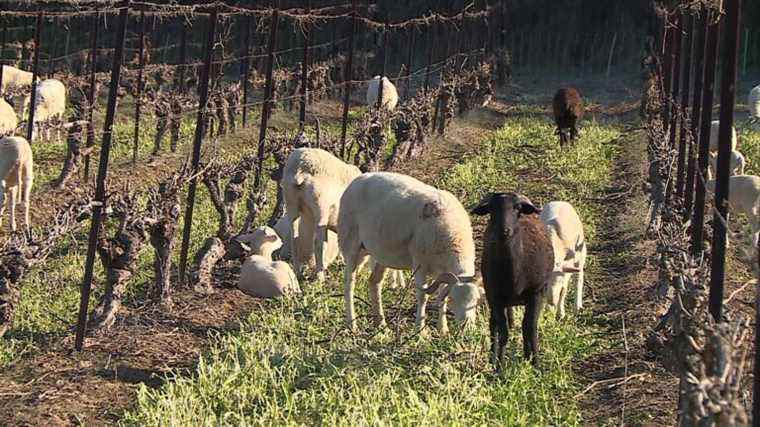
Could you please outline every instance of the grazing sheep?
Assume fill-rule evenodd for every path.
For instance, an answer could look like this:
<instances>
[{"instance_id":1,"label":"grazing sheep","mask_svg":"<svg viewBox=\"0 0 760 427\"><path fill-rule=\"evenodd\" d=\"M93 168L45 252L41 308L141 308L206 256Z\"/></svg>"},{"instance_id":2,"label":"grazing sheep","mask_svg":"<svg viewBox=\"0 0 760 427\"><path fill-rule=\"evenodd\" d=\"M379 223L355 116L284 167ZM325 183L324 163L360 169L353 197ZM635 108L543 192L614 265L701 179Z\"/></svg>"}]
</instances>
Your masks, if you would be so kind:
<instances>
[{"instance_id":1,"label":"grazing sheep","mask_svg":"<svg viewBox=\"0 0 760 427\"><path fill-rule=\"evenodd\" d=\"M15 208L19 200L23 202L24 216L24 225L26 230L30 230L30 218L29 214L30 196L33 183L33 157L31 148L28 142L23 137L3 137L0 141L0 226L2 222L2 217L5 207L4 201L8 200L11 230L16 232Z\"/></svg>"},{"instance_id":2,"label":"grazing sheep","mask_svg":"<svg viewBox=\"0 0 760 427\"><path fill-rule=\"evenodd\" d=\"M743 175L746 163L745 157L737 150L733 150L731 153L730 162L730 175ZM709 158L708 179L713 179L715 176L717 168L717 153L710 153Z\"/></svg>"},{"instance_id":3,"label":"grazing sheep","mask_svg":"<svg viewBox=\"0 0 760 427\"><path fill-rule=\"evenodd\" d=\"M582 119L584 112L583 102L580 94L577 89L571 87L558 90L553 99L553 110L555 121L557 128L556 134L560 136L560 146L563 148L568 141L574 142L578 135L577 122Z\"/></svg>"},{"instance_id":4,"label":"grazing sheep","mask_svg":"<svg viewBox=\"0 0 760 427\"><path fill-rule=\"evenodd\" d=\"M272 261L272 253L282 246L282 241L278 236L274 229L264 226L256 229L251 233L236 237L237 241L249 247L252 254L246 258L241 267L238 288L245 293L254 296L268 298L275 298L291 294L297 294L301 292L296 276L288 263L281 261Z\"/></svg>"},{"instance_id":5,"label":"grazing sheep","mask_svg":"<svg viewBox=\"0 0 760 427\"><path fill-rule=\"evenodd\" d=\"M342 197L338 225L339 244L345 263L344 280L345 320L348 328L356 330L356 314L354 304L354 287L357 270L369 255L376 261L369 280L370 301L375 324L382 327L385 323L381 299L381 281L386 268L413 270L416 295L416 327L421 331L425 326L427 297L444 285L439 292L439 331L444 335L448 330L446 316L447 297L451 299L453 313L457 321L469 324L475 317L482 290L475 283L475 250L469 216L459 201L450 193L425 184L409 176L388 172L377 172L360 175L347 187ZM437 278L429 287L425 287L427 277Z\"/></svg>"},{"instance_id":6,"label":"grazing sheep","mask_svg":"<svg viewBox=\"0 0 760 427\"><path fill-rule=\"evenodd\" d=\"M21 70L15 67L7 65L3 65L2 86L2 93L19 89L29 86L32 82L33 73Z\"/></svg>"},{"instance_id":7,"label":"grazing sheep","mask_svg":"<svg viewBox=\"0 0 760 427\"><path fill-rule=\"evenodd\" d=\"M286 213L279 219L273 227L281 239L283 243L277 254L278 258L285 261L292 260L291 241L291 222L295 230L296 237L295 241L298 248L296 252L299 254L299 265L308 265L314 263L314 242L312 238L315 230L302 227L300 218L292 222ZM331 230L327 231L328 237L324 247L325 251L324 261L326 268L333 263L339 255L338 241L337 234ZM310 255L307 259L306 255ZM310 238L303 238L307 236Z\"/></svg>"},{"instance_id":8,"label":"grazing sheep","mask_svg":"<svg viewBox=\"0 0 760 427\"><path fill-rule=\"evenodd\" d=\"M760 120L760 84L751 90L748 97L748 101L750 114L752 120L756 121Z\"/></svg>"},{"instance_id":9,"label":"grazing sheep","mask_svg":"<svg viewBox=\"0 0 760 427\"><path fill-rule=\"evenodd\" d=\"M563 201L554 201L545 205L541 211L540 218L547 227L554 251L554 259L555 269L548 283L546 290L546 299L549 304L557 309L557 318L562 319L565 315L565 300L567 293L567 288L572 274L559 271L565 262L572 262L578 270L575 307L578 312L582 307L582 301L585 263L587 251L582 222L578 214L571 204Z\"/></svg>"},{"instance_id":10,"label":"grazing sheep","mask_svg":"<svg viewBox=\"0 0 760 427\"><path fill-rule=\"evenodd\" d=\"M35 109L34 126L36 127L35 131L43 131L43 140L49 140L49 129L56 121L60 122L63 118L66 106L66 89L61 81L54 79L48 79L39 83L36 87ZM27 96L24 101L23 113L23 117L28 118L30 98ZM56 127L56 141L60 141L60 129Z\"/></svg>"},{"instance_id":11,"label":"grazing sheep","mask_svg":"<svg viewBox=\"0 0 760 427\"><path fill-rule=\"evenodd\" d=\"M389 111L394 111L398 103L399 98L397 90L395 86L387 77L382 77L382 106ZM369 82L366 97L367 105L371 108L377 107L378 93L380 86L380 76L376 76Z\"/></svg>"},{"instance_id":12,"label":"grazing sheep","mask_svg":"<svg viewBox=\"0 0 760 427\"><path fill-rule=\"evenodd\" d=\"M296 220L300 219L299 226L305 230L313 230L314 250L316 261L316 275L319 282L324 282L326 263L325 241L328 239L327 230L336 231L341 197L348 184L361 173L357 167L347 164L327 151L320 149L303 147L292 151L286 162L281 183L286 206L286 214L291 220L291 249L295 249L296 254L293 258L293 265L300 279L302 274L300 260L310 258L312 254L297 254L300 247L292 241L298 237L294 231Z\"/></svg>"},{"instance_id":13,"label":"grazing sheep","mask_svg":"<svg viewBox=\"0 0 760 427\"><path fill-rule=\"evenodd\" d=\"M486 296L490 309L490 332L492 339L492 360L497 370L501 367L512 319L512 306L526 305L522 326L524 356L537 365L538 343L538 323L541 307L541 301L546 286L554 271L565 273L580 272L572 264L573 260L555 264L553 247L547 228L537 215L540 211L527 197L513 193L492 193L485 197L471 212L476 215L489 215L489 221L485 232L481 268Z\"/></svg>"},{"instance_id":14,"label":"grazing sheep","mask_svg":"<svg viewBox=\"0 0 760 427\"><path fill-rule=\"evenodd\" d=\"M711 122L710 136L709 145L709 150L712 152L718 152L719 127L721 123L717 120ZM731 150L735 152L737 145L737 138L736 129L732 126L731 146Z\"/></svg>"},{"instance_id":15,"label":"grazing sheep","mask_svg":"<svg viewBox=\"0 0 760 427\"><path fill-rule=\"evenodd\" d=\"M11 105L7 103L4 99L0 98L0 136L9 136L13 134L16 130L18 125L18 119L16 113Z\"/></svg>"}]
</instances>

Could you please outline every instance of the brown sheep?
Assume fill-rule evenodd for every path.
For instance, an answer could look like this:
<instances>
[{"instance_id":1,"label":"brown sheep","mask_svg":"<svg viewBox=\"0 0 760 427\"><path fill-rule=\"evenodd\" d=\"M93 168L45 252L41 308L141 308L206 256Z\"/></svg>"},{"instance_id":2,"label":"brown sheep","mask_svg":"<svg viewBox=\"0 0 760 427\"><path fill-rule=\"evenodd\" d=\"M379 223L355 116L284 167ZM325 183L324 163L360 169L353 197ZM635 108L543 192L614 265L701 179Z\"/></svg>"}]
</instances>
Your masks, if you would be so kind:
<instances>
[{"instance_id":1,"label":"brown sheep","mask_svg":"<svg viewBox=\"0 0 760 427\"><path fill-rule=\"evenodd\" d=\"M558 90L553 99L553 111L557 129L556 133L560 136L560 146L563 148L568 141L573 142L578 137L577 122L582 119L584 112L583 102L580 94L576 88L569 87Z\"/></svg>"}]
</instances>

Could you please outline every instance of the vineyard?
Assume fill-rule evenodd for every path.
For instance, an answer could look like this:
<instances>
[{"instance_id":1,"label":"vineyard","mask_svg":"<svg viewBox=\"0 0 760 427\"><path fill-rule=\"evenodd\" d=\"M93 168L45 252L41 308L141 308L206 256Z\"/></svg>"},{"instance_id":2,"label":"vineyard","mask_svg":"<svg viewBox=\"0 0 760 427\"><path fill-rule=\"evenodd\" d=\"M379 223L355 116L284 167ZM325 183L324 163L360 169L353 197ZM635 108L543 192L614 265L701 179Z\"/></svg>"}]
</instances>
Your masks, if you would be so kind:
<instances>
[{"instance_id":1,"label":"vineyard","mask_svg":"<svg viewBox=\"0 0 760 427\"><path fill-rule=\"evenodd\" d=\"M740 0L634 2L616 9L568 0L557 6L574 12L541 14L545 1L405 2L241 1L8 1L0 9L0 90L11 114L0 105L0 168L4 203L0 208L0 425L370 425L567 425L612 424L747 425L760 418L757 339L760 209L760 105L757 6ZM378 234L363 231L359 251L371 261L358 267L350 306L352 264L345 225L351 218L344 199L364 177L408 176L453 197L470 217L475 272L438 267L460 243L450 236L427 240L448 242L428 264L407 236L404 255L386 255L393 233L427 218L445 218L439 204L406 218L388 201L367 224L393 224ZM508 307L507 338L495 331L494 286L515 286L533 273L525 269L500 277L481 260L491 255L495 214L476 216L475 207L511 191L531 205L548 231L555 266L547 274L567 274L567 302L552 302L553 278ZM582 222L583 259L565 271L547 213L557 200L569 203ZM573 87L582 97L581 113L566 135L561 124L558 89ZM472 319L463 320L455 289L477 289ZM294 158L310 153L335 160L330 164L302 164L293 178ZM354 175L343 188L317 174L333 177L335 163ZM338 193L323 221L307 211ZM537 309L538 351L531 355L530 321ZM542 263L514 248L509 262ZM389 194L373 192L356 205L369 206ZM270 231L277 245L271 252L258 239ZM60 113L54 107L58 82L65 88ZM507 228L498 239L515 239L519 232ZM497 340L504 339L503 359L497 355ZM19 179L4 166L16 162Z\"/></svg>"}]
</instances>

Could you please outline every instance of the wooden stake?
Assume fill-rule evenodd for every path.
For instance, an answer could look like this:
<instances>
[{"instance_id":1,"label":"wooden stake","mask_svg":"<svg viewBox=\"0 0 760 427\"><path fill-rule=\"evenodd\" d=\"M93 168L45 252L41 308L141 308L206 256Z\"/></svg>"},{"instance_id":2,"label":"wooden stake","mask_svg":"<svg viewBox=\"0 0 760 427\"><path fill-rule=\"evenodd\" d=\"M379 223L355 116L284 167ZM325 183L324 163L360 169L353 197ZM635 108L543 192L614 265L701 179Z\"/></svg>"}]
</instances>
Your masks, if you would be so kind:
<instances>
[{"instance_id":1,"label":"wooden stake","mask_svg":"<svg viewBox=\"0 0 760 427\"><path fill-rule=\"evenodd\" d=\"M258 151L258 156L254 181L254 188L259 192L261 184L261 177L263 169L265 144L268 121L272 109L274 52L276 46L279 17L279 8L276 6L272 12L266 68L266 77L265 100L262 106L261 120L259 136Z\"/></svg>"},{"instance_id":2,"label":"wooden stake","mask_svg":"<svg viewBox=\"0 0 760 427\"><path fill-rule=\"evenodd\" d=\"M349 30L348 49L348 53L345 71L345 86L342 121L341 136L341 158L346 159L346 139L348 115L353 76L352 68L353 66L354 42L355 33L357 29L358 22L357 7L357 0L352 0L352 19L351 26Z\"/></svg>"},{"instance_id":3,"label":"wooden stake","mask_svg":"<svg viewBox=\"0 0 760 427\"><path fill-rule=\"evenodd\" d=\"M90 71L87 118L88 122L87 127L87 133L86 146L91 147L95 144L94 132L93 113L95 104L96 74L97 53L99 24L99 14L97 13L92 17L91 30ZM84 160L84 181L89 182L90 162L90 150L87 150Z\"/></svg>"}]
</instances>

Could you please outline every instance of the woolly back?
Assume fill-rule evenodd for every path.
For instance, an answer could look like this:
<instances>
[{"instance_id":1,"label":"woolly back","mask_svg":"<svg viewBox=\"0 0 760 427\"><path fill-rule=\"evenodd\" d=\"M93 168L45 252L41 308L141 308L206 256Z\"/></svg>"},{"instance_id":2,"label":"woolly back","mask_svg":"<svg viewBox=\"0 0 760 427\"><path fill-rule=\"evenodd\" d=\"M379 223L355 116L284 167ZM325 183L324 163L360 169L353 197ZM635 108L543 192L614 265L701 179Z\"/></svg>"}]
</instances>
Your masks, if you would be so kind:
<instances>
[{"instance_id":1,"label":"woolly back","mask_svg":"<svg viewBox=\"0 0 760 427\"><path fill-rule=\"evenodd\" d=\"M306 176L321 177L331 178L344 186L346 186L355 178L362 173L356 166L348 164L327 151L321 149L304 147L293 150L287 159L283 174L285 180L292 180L291 184L301 185Z\"/></svg>"}]
</instances>

